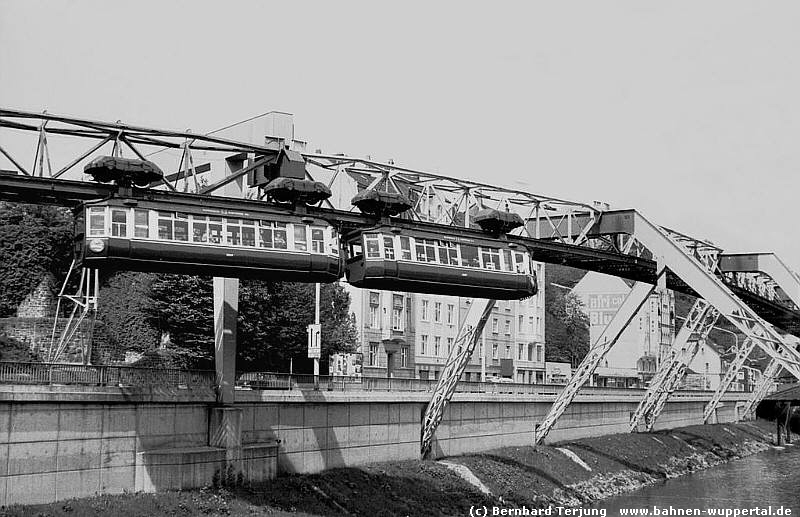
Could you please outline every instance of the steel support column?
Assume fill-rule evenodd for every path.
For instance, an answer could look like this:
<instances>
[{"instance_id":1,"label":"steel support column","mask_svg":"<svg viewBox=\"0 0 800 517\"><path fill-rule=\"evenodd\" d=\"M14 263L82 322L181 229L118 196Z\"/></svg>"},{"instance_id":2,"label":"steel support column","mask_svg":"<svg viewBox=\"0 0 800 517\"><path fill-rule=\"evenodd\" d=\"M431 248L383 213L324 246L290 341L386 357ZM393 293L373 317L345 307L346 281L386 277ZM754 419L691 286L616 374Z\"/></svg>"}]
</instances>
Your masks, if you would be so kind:
<instances>
[{"instance_id":1,"label":"steel support column","mask_svg":"<svg viewBox=\"0 0 800 517\"><path fill-rule=\"evenodd\" d=\"M636 432L643 423L646 431L651 431L657 418L665 406L670 395L676 389L683 377L685 371L706 339L711 329L718 319L719 313L707 302L699 298L691 308L684 324L678 333L668 355L662 362L657 373L652 380L645 395L632 416L630 424L630 432Z\"/></svg>"},{"instance_id":2,"label":"steel support column","mask_svg":"<svg viewBox=\"0 0 800 517\"><path fill-rule=\"evenodd\" d=\"M750 354L756 345L755 341L747 337L737 351L736 355L726 371L725 375L721 381L720 384L709 402L704 409L703 421L707 423L711 415L717 407L722 397L736 377L739 371Z\"/></svg>"},{"instance_id":3,"label":"steel support column","mask_svg":"<svg viewBox=\"0 0 800 517\"><path fill-rule=\"evenodd\" d=\"M424 414L421 432L421 457L424 459L430 455L432 444L433 436L442 419L444 410L456 388L458 382L482 334L486 323L496 303L496 300L487 300L482 313L477 310L479 303L474 300L460 329L456 340Z\"/></svg>"},{"instance_id":4,"label":"steel support column","mask_svg":"<svg viewBox=\"0 0 800 517\"><path fill-rule=\"evenodd\" d=\"M593 345L564 388L557 397L545 418L537 428L535 435L535 443L540 444L553 428L561 415L573 400L584 383L588 381L598 365L603 358L616 342L621 334L656 287L642 282L637 282L598 339Z\"/></svg>"},{"instance_id":5,"label":"steel support column","mask_svg":"<svg viewBox=\"0 0 800 517\"><path fill-rule=\"evenodd\" d=\"M742 416L743 419L748 419L753 416L758 405L768 393L781 369L781 366L778 360L773 359L767 366L763 372L761 378L755 387L748 400L744 408Z\"/></svg>"}]
</instances>

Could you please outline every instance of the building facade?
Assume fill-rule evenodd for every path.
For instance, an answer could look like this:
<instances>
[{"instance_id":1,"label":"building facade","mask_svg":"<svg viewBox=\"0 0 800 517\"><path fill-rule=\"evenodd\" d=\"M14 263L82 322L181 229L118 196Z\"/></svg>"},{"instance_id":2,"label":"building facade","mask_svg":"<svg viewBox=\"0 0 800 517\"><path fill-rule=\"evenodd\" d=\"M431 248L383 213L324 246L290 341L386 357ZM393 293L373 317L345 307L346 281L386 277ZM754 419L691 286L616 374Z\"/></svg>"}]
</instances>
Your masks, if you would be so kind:
<instances>
[{"instance_id":1,"label":"building facade","mask_svg":"<svg viewBox=\"0 0 800 517\"><path fill-rule=\"evenodd\" d=\"M592 384L600 386L621 387L644 386L655 374L662 359L669 350L675 334L675 299L672 290L662 294L653 293L637 313L623 332L616 343L609 351L593 375ZM631 289L625 281L619 278L589 271L572 290L582 301L590 322L590 346L596 342L609 322L614 316Z\"/></svg>"}]
</instances>

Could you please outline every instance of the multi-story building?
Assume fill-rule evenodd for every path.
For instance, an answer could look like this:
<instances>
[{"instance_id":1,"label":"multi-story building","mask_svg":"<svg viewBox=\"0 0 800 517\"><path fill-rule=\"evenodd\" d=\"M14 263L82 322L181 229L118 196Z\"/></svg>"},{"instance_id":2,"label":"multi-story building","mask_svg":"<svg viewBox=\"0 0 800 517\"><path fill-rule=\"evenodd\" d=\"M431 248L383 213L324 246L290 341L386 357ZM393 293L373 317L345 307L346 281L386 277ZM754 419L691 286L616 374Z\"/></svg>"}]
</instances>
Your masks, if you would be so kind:
<instances>
[{"instance_id":1,"label":"multi-story building","mask_svg":"<svg viewBox=\"0 0 800 517\"><path fill-rule=\"evenodd\" d=\"M674 338L675 329L674 292L668 291L663 295L654 293L634 317L605 357L593 376L592 382L596 385L625 387L643 385L655 375L661 360L669 349ZM589 271L572 290L582 301L590 321L590 345L594 344L621 305L631 288L625 281L619 278Z\"/></svg>"},{"instance_id":2,"label":"multi-story building","mask_svg":"<svg viewBox=\"0 0 800 517\"><path fill-rule=\"evenodd\" d=\"M415 321L411 293L360 289L344 284L350 294L351 300L350 310L355 316L359 337L359 350L363 355L363 376L416 377L415 368Z\"/></svg>"}]
</instances>

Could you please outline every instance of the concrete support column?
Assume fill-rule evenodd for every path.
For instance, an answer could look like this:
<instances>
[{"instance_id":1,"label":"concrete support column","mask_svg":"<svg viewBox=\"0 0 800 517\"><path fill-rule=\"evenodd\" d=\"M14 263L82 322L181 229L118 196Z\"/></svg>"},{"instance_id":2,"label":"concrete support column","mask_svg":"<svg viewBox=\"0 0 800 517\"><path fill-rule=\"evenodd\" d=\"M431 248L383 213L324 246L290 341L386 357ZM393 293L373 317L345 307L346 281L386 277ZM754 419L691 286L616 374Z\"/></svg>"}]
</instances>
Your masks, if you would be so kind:
<instances>
[{"instance_id":1,"label":"concrete support column","mask_svg":"<svg viewBox=\"0 0 800 517\"><path fill-rule=\"evenodd\" d=\"M218 382L217 403L229 405L234 403L234 392L236 368L237 323L238 309L239 280L230 278L214 277L213 281L214 303L215 357L215 366Z\"/></svg>"},{"instance_id":2,"label":"concrete support column","mask_svg":"<svg viewBox=\"0 0 800 517\"><path fill-rule=\"evenodd\" d=\"M209 446L225 449L225 468L215 473L216 482L223 485L238 485L242 483L243 464L241 434L241 429L243 409L235 407L212 407L209 413Z\"/></svg>"}]
</instances>

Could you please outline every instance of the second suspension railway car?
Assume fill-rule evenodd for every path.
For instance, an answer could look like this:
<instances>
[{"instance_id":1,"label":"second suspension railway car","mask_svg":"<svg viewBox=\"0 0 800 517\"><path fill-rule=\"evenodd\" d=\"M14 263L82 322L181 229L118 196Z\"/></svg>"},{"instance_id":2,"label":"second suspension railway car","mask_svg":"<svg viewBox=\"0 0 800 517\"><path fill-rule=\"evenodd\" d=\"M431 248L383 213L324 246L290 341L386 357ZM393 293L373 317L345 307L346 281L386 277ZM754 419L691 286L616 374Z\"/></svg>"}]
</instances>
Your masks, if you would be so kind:
<instances>
[{"instance_id":1,"label":"second suspension railway car","mask_svg":"<svg viewBox=\"0 0 800 517\"><path fill-rule=\"evenodd\" d=\"M538 291L536 276L527 251L500 239L444 235L431 230L413 230L385 225L353 232L345 237L347 256L345 270L348 282L357 287L483 298L518 299L535 295Z\"/></svg>"}]
</instances>

